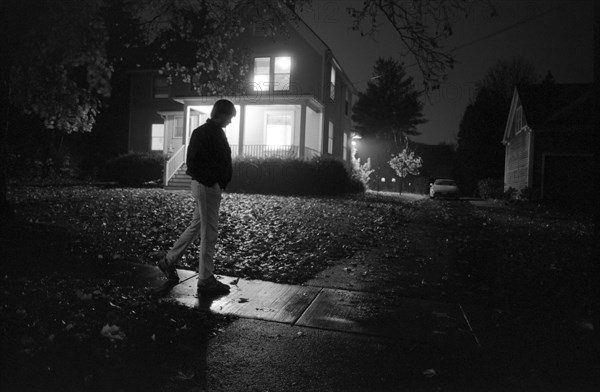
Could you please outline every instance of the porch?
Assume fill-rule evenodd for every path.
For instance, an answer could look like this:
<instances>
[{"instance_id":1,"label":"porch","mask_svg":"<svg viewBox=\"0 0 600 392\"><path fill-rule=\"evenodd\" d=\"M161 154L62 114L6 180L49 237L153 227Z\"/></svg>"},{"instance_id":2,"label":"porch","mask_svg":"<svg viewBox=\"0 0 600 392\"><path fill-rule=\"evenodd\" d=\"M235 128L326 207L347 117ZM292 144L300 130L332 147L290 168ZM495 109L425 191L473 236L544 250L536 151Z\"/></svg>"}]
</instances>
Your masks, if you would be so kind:
<instances>
[{"instance_id":1,"label":"porch","mask_svg":"<svg viewBox=\"0 0 600 392\"><path fill-rule=\"evenodd\" d=\"M233 159L241 157L270 158L296 158L311 159L321 155L320 151L304 146L302 155L300 146L294 145L248 145L242 146L242 153L240 154L238 145L230 145ZM186 173L187 167L185 164L185 158L183 153L185 146L182 146L179 151L166 162L164 179L165 189L174 190L185 189L189 189L191 179Z\"/></svg>"},{"instance_id":2,"label":"porch","mask_svg":"<svg viewBox=\"0 0 600 392\"><path fill-rule=\"evenodd\" d=\"M260 158L296 158L309 159L321 155L322 151L323 128L322 105L311 96L299 96L265 100L231 99L234 103L237 113L229 126L224 129L232 151L232 158L244 156ZM168 158L165 167L163 182L168 189L176 183L176 188L189 187L189 179L182 168L185 162L185 156L189 139L193 130L204 123L209 116L213 103L200 98L187 98L180 101L185 105L183 113L163 113L165 134L163 151Z\"/></svg>"}]
</instances>

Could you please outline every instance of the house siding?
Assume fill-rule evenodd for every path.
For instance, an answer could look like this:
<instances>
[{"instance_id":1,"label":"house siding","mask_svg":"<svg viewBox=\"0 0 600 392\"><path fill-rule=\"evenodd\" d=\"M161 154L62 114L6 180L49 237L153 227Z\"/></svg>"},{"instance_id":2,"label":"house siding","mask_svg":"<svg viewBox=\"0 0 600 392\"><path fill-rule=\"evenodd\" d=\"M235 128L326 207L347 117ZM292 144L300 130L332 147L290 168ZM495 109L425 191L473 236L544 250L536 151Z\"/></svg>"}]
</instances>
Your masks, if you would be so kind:
<instances>
[{"instance_id":1,"label":"house siding","mask_svg":"<svg viewBox=\"0 0 600 392\"><path fill-rule=\"evenodd\" d=\"M522 131L512 137L507 145L507 154L506 158L507 160L504 183L506 188L513 188L519 190L529 186L530 160L531 148L529 132Z\"/></svg>"},{"instance_id":2,"label":"house siding","mask_svg":"<svg viewBox=\"0 0 600 392\"><path fill-rule=\"evenodd\" d=\"M168 98L153 98L153 78L158 74L154 71L136 71L131 73L130 84L131 82L128 151L133 152L146 152L151 150L151 132L152 124L162 124L164 120L158 113L160 111L182 111L184 106ZM165 135L165 142L167 139L167 135Z\"/></svg>"}]
</instances>

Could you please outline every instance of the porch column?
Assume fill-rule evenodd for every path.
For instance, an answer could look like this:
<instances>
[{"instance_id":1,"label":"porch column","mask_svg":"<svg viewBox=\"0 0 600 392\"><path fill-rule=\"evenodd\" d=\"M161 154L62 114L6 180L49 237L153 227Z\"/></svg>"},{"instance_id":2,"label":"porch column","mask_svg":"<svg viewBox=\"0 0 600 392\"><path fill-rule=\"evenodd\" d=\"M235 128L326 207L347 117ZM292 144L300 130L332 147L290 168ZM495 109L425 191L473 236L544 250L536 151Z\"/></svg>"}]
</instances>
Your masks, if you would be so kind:
<instances>
[{"instance_id":1,"label":"porch column","mask_svg":"<svg viewBox=\"0 0 600 392\"><path fill-rule=\"evenodd\" d=\"M241 103L240 106L240 111L239 115L240 121L239 125L238 146L238 155L242 156L243 152L244 137L245 123L245 104Z\"/></svg>"},{"instance_id":2,"label":"porch column","mask_svg":"<svg viewBox=\"0 0 600 392\"><path fill-rule=\"evenodd\" d=\"M186 102L184 105L183 129L182 134L182 145L185 146L188 144L189 137L188 136L191 131L189 128L189 123L190 115L189 117L190 108ZM183 155L184 163L186 162L187 156L187 147L184 147Z\"/></svg>"},{"instance_id":3,"label":"porch column","mask_svg":"<svg viewBox=\"0 0 600 392\"><path fill-rule=\"evenodd\" d=\"M305 154L305 149L306 127L306 117L307 113L306 108L306 103L303 102L301 105L300 126L299 150L299 156L300 158L304 158Z\"/></svg>"}]
</instances>

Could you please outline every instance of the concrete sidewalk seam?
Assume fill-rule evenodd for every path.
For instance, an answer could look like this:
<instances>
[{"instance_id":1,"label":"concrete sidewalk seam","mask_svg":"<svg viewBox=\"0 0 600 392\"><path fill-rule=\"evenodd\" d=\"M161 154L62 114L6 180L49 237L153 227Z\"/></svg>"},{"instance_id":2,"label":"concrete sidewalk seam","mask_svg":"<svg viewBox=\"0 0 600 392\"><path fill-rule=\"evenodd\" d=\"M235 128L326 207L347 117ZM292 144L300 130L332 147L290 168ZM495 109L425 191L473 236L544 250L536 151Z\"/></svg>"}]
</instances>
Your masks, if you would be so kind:
<instances>
[{"instance_id":1,"label":"concrete sidewalk seam","mask_svg":"<svg viewBox=\"0 0 600 392\"><path fill-rule=\"evenodd\" d=\"M319 287L319 290L315 295L310 302L302 311L290 325L291 326L295 326L296 324L300 319L312 305L323 291L324 287ZM314 287L316 286L312 286L310 287Z\"/></svg>"}]
</instances>

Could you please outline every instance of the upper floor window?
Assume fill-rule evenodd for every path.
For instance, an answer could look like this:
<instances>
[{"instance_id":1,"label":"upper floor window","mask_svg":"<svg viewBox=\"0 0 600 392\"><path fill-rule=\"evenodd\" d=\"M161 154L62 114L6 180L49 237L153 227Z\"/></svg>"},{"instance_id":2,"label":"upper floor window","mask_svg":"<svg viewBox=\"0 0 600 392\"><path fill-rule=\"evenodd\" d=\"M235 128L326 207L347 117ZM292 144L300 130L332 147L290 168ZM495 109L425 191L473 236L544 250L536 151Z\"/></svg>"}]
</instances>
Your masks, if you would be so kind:
<instances>
[{"instance_id":1,"label":"upper floor window","mask_svg":"<svg viewBox=\"0 0 600 392\"><path fill-rule=\"evenodd\" d=\"M336 74L335 69L332 65L331 69L330 84L330 96L331 100L335 100L335 92Z\"/></svg>"},{"instance_id":2,"label":"upper floor window","mask_svg":"<svg viewBox=\"0 0 600 392\"><path fill-rule=\"evenodd\" d=\"M286 91L290 89L291 58L291 57L286 56L284 57L275 57L274 74L274 91Z\"/></svg>"},{"instance_id":3,"label":"upper floor window","mask_svg":"<svg viewBox=\"0 0 600 392\"><path fill-rule=\"evenodd\" d=\"M351 97L351 93L349 90L346 92L345 107L345 114L348 115L349 115L350 108L352 96Z\"/></svg>"},{"instance_id":4,"label":"upper floor window","mask_svg":"<svg viewBox=\"0 0 600 392\"><path fill-rule=\"evenodd\" d=\"M270 91L272 86L272 90L277 91L286 91L290 90L291 61L291 57L286 56L272 58L268 57L258 57L254 59L254 91Z\"/></svg>"},{"instance_id":5,"label":"upper floor window","mask_svg":"<svg viewBox=\"0 0 600 392\"><path fill-rule=\"evenodd\" d=\"M167 81L167 78L163 76L155 76L153 80L153 98L157 99L162 98L168 98L169 96L169 85Z\"/></svg>"},{"instance_id":6,"label":"upper floor window","mask_svg":"<svg viewBox=\"0 0 600 392\"><path fill-rule=\"evenodd\" d=\"M270 80L270 57L262 57L260 58L254 58L254 87L255 91L269 90Z\"/></svg>"}]
</instances>

